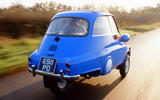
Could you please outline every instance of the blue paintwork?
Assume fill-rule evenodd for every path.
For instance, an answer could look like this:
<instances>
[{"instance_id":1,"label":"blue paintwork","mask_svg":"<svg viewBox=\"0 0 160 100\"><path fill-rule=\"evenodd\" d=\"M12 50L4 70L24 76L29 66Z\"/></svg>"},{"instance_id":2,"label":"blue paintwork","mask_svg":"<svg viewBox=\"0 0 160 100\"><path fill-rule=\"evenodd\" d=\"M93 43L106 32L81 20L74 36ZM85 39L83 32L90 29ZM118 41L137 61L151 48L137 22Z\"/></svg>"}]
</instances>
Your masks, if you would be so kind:
<instances>
[{"instance_id":1,"label":"blue paintwork","mask_svg":"<svg viewBox=\"0 0 160 100\"><path fill-rule=\"evenodd\" d=\"M33 52L30 56L33 60L29 62L33 65L34 65L38 66L40 61L41 57L48 57L57 59L56 75L57 74L59 74L61 69L65 71L65 70L69 68L65 66L68 61L71 65L70 68L70 72L66 72L63 74L70 75L79 75L87 73L98 70L100 70L100 74L103 75L107 74L107 73L111 72L112 69L123 63L124 60L128 51L128 47L123 43L121 41L127 42L129 40L129 36L125 35L121 36L119 40L115 40L113 35L103 36L92 36L92 32L95 20L97 19L97 17L106 15L113 16L109 13L104 12L84 11L71 11L67 12L63 12L56 15L51 19L53 19L61 17L78 17L83 18L88 20L89 24L89 31L87 36L79 37L75 37L57 36L53 36L45 35L38 49ZM56 47L56 51L51 51L49 50L51 46ZM58 42L54 41L55 37L60 37L60 39ZM106 66L108 61L112 62L111 63L110 65ZM53 55L55 56L50 56ZM107 67L110 66L112 67Z\"/></svg>"}]
</instances>

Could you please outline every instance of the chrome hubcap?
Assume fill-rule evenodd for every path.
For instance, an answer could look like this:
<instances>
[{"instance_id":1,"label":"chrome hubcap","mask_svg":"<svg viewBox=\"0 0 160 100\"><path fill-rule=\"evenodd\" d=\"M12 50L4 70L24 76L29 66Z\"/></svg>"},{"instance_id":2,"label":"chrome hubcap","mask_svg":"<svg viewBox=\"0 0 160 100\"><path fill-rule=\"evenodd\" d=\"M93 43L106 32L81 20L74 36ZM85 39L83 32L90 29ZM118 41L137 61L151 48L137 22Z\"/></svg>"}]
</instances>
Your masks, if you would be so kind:
<instances>
[{"instance_id":1,"label":"chrome hubcap","mask_svg":"<svg viewBox=\"0 0 160 100\"><path fill-rule=\"evenodd\" d=\"M107 72L111 71L112 67L112 61L113 60L109 59L106 66L106 71L109 71Z\"/></svg>"},{"instance_id":2,"label":"chrome hubcap","mask_svg":"<svg viewBox=\"0 0 160 100\"><path fill-rule=\"evenodd\" d=\"M61 89L65 88L67 85L67 80L63 80L60 82L58 82L58 87Z\"/></svg>"},{"instance_id":3,"label":"chrome hubcap","mask_svg":"<svg viewBox=\"0 0 160 100\"><path fill-rule=\"evenodd\" d=\"M130 62L128 58L127 59L125 65L125 72L128 73L130 65Z\"/></svg>"}]
</instances>

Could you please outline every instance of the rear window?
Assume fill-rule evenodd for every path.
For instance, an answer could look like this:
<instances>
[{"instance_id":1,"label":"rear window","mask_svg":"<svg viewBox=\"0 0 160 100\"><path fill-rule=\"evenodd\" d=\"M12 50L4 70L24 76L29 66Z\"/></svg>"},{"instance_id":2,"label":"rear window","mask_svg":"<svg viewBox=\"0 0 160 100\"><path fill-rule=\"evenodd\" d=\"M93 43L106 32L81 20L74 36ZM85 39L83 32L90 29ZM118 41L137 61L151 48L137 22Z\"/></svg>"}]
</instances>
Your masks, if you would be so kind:
<instances>
[{"instance_id":1,"label":"rear window","mask_svg":"<svg viewBox=\"0 0 160 100\"><path fill-rule=\"evenodd\" d=\"M73 17L66 18L68 17L64 17L62 18L57 18L53 20L50 24L46 34L51 35L67 36L83 36L87 35L88 31L88 26L89 24L87 20L85 19Z\"/></svg>"}]
</instances>

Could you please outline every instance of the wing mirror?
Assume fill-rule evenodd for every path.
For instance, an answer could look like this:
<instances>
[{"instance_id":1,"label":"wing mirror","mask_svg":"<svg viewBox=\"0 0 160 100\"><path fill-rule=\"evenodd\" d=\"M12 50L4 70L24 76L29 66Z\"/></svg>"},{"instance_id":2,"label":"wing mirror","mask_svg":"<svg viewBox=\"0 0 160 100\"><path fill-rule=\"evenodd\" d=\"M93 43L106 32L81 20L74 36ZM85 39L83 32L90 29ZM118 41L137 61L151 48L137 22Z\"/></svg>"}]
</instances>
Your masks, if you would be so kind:
<instances>
[{"instance_id":1,"label":"wing mirror","mask_svg":"<svg viewBox=\"0 0 160 100\"><path fill-rule=\"evenodd\" d=\"M130 39L130 35L128 34L124 34L118 39L123 42L128 42Z\"/></svg>"}]
</instances>

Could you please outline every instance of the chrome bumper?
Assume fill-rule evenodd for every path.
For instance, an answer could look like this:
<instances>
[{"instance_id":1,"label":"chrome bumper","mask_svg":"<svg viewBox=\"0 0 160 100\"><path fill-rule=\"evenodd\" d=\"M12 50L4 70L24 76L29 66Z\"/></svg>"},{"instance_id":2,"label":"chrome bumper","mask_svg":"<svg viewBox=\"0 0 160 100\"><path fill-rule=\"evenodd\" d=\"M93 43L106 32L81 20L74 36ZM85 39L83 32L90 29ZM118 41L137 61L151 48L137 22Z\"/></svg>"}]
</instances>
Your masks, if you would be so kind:
<instances>
[{"instance_id":1,"label":"chrome bumper","mask_svg":"<svg viewBox=\"0 0 160 100\"><path fill-rule=\"evenodd\" d=\"M35 76L35 74L43 75L50 76L56 78L70 80L76 80L80 78L80 75L68 76L70 75L63 75L63 71L61 74L57 74L49 73L38 70L34 70L31 68L29 68L29 72L33 73L33 76Z\"/></svg>"}]
</instances>

